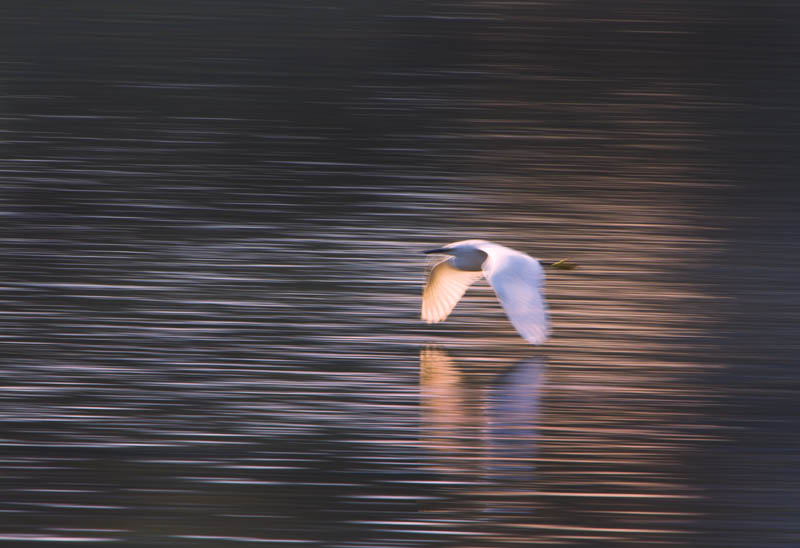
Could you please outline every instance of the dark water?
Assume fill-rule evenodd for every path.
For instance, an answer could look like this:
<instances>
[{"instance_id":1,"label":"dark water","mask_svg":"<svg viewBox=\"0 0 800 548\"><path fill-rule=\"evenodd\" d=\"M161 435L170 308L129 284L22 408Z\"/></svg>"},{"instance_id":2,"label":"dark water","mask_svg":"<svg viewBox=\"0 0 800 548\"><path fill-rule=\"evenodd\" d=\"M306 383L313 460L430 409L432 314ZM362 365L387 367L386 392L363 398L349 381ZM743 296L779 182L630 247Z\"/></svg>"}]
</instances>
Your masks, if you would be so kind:
<instances>
[{"instance_id":1,"label":"dark water","mask_svg":"<svg viewBox=\"0 0 800 548\"><path fill-rule=\"evenodd\" d=\"M601 546L787 547L800 545L797 340L798 270L798 12L791 3L689 2L626 2L81 2L5 3L0 9L0 161L3 231L0 309L4 380L0 393L0 538L3 545L416 547ZM426 248L469 237L489 238L550 260L568 256L582 265L577 271L549 271L547 291L555 335L544 347L530 347L514 333L485 283L473 289L446 323L430 327L417 320Z\"/></svg>"}]
</instances>

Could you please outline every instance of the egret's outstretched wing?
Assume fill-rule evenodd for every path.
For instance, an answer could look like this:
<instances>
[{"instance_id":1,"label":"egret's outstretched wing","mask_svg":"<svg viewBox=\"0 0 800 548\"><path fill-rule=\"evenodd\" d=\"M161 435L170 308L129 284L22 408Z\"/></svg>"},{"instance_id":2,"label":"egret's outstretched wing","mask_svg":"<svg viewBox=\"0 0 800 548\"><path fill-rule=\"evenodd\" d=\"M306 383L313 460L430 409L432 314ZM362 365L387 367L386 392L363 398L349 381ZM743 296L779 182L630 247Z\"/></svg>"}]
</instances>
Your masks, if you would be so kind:
<instances>
[{"instance_id":1,"label":"egret's outstretched wing","mask_svg":"<svg viewBox=\"0 0 800 548\"><path fill-rule=\"evenodd\" d=\"M508 317L521 336L531 343L542 344L550 334L549 319L543 295L544 276L542 268L536 260L525 254L500 246L492 246L492 248L482 248L488 255L488 259L484 264L484 273L495 292Z\"/></svg>"},{"instance_id":2,"label":"egret's outstretched wing","mask_svg":"<svg viewBox=\"0 0 800 548\"><path fill-rule=\"evenodd\" d=\"M470 285L480 278L484 274L480 271L465 271L457 269L450 264L450 259L445 259L434 266L430 272L423 293L421 319L428 323L436 323L445 320Z\"/></svg>"}]
</instances>

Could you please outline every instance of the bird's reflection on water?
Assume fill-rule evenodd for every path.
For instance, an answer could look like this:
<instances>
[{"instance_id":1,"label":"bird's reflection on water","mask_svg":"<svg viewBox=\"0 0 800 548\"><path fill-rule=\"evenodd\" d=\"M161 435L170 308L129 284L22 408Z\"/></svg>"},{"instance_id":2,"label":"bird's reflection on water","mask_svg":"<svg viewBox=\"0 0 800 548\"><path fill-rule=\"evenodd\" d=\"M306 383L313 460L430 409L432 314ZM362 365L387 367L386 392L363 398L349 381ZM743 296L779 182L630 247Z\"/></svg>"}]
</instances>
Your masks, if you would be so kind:
<instances>
[{"instance_id":1,"label":"bird's reflection on water","mask_svg":"<svg viewBox=\"0 0 800 548\"><path fill-rule=\"evenodd\" d=\"M497 363L498 371L473 371L462 366L440 347L423 347L420 351L420 384L423 445L433 454L430 468L443 476L461 484L473 484L476 493L491 494L480 498L485 504L484 513L510 510L503 505L504 494L535 491L537 442L539 421L539 399L544 378L545 360L539 356L526 357L510 363Z\"/></svg>"}]
</instances>

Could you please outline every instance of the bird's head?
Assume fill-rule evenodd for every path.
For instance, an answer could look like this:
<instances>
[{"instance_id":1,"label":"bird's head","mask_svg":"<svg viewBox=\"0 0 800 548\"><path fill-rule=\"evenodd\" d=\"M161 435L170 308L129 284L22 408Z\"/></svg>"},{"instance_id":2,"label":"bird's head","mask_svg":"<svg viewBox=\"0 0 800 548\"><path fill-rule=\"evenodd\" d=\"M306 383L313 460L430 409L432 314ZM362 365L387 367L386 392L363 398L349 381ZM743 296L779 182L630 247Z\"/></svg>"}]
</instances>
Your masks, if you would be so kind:
<instances>
[{"instance_id":1,"label":"bird's head","mask_svg":"<svg viewBox=\"0 0 800 548\"><path fill-rule=\"evenodd\" d=\"M453 259L448 260L451 265L461 270L472 271L479 271L487 258L487 253L480 248L490 243L483 240L466 240L452 243L444 247L423 251L427 254L444 254L453 256Z\"/></svg>"}]
</instances>

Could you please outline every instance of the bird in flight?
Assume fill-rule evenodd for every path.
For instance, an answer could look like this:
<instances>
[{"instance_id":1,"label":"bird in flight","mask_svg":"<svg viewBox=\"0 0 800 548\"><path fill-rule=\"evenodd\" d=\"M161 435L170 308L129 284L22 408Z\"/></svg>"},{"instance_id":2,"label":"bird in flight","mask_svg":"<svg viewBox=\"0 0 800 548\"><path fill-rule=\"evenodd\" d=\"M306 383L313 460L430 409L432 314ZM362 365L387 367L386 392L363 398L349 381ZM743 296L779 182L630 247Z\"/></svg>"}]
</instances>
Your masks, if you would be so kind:
<instances>
[{"instance_id":1,"label":"bird in flight","mask_svg":"<svg viewBox=\"0 0 800 548\"><path fill-rule=\"evenodd\" d=\"M483 276L488 280L512 324L524 339L533 344L541 344L550 336L550 323L545 300L543 295L544 273L539 261L522 252L485 240L471 239L448 244L444 247L425 251L426 254L445 254L449 256L436 264L430 271L423 291L421 319L428 323L437 323L445 320L466 291L468 287Z\"/></svg>"}]
</instances>

